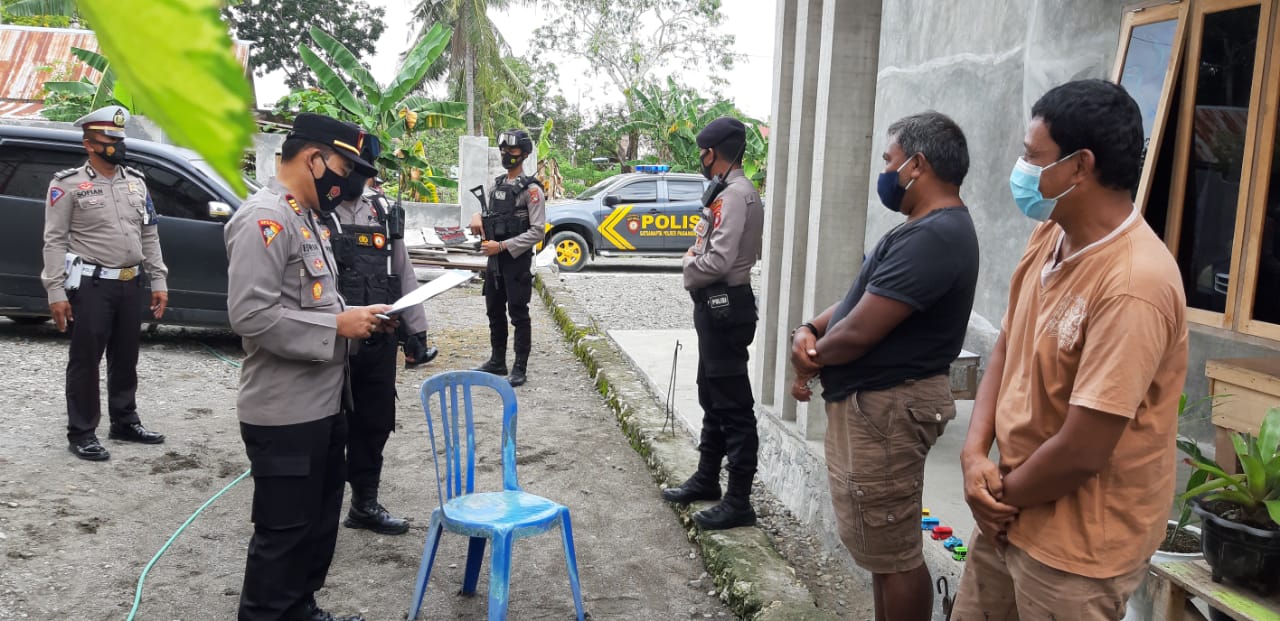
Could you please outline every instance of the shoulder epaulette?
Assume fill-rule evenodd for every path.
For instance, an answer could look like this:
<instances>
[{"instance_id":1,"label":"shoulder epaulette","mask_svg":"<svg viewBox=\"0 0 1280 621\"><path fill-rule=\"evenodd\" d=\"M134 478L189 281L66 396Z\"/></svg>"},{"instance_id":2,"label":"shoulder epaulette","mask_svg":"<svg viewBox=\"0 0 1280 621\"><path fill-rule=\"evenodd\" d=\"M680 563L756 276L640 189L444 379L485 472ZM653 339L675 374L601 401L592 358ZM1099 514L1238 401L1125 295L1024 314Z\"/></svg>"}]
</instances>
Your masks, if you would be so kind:
<instances>
[{"instance_id":1,"label":"shoulder epaulette","mask_svg":"<svg viewBox=\"0 0 1280 621\"><path fill-rule=\"evenodd\" d=\"M53 176L55 180L61 180L71 176L81 169L78 167L63 170L56 173Z\"/></svg>"},{"instance_id":2,"label":"shoulder epaulette","mask_svg":"<svg viewBox=\"0 0 1280 621\"><path fill-rule=\"evenodd\" d=\"M540 181L535 177L522 175L517 180L517 184L521 191L523 191L531 185L536 185L545 191L545 188Z\"/></svg>"},{"instance_id":3,"label":"shoulder epaulette","mask_svg":"<svg viewBox=\"0 0 1280 621\"><path fill-rule=\"evenodd\" d=\"M127 174L131 174L137 178L145 180L145 174L141 171L132 167L124 166L124 170Z\"/></svg>"}]
</instances>

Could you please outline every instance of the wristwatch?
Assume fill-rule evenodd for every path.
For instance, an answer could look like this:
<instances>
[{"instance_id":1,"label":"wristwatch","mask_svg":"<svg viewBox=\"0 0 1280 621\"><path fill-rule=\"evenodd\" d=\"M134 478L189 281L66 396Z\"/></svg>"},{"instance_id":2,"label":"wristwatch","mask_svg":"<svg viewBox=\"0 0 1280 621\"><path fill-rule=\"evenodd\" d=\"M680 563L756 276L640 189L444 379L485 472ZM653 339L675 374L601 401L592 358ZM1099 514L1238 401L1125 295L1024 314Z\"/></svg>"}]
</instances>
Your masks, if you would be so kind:
<instances>
[{"instance_id":1,"label":"wristwatch","mask_svg":"<svg viewBox=\"0 0 1280 621\"><path fill-rule=\"evenodd\" d=\"M799 329L804 328L808 329L815 338L820 338L820 335L817 329L811 322L806 322L791 331L790 336L794 339L795 334Z\"/></svg>"}]
</instances>

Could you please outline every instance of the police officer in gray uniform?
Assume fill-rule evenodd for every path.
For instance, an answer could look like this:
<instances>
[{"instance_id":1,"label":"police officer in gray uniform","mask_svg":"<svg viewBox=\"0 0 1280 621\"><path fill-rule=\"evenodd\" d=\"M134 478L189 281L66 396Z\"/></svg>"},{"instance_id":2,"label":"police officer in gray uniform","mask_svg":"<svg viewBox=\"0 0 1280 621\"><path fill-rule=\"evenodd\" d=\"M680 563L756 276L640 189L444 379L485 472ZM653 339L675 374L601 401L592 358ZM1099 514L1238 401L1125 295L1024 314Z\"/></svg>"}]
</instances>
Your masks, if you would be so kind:
<instances>
[{"instance_id":1,"label":"police officer in gray uniform","mask_svg":"<svg viewBox=\"0 0 1280 621\"><path fill-rule=\"evenodd\" d=\"M488 193L483 213L476 215L471 224L472 231L485 237L481 245L481 252L489 257L483 286L490 329L491 358L474 370L500 375L508 374L506 360L508 311L514 331L514 361L507 379L512 386L522 386L527 380L527 364L531 349L531 323L528 306L531 297L533 248L543 240L545 233L545 197L539 180L521 174L521 168L533 149L532 140L524 130L512 130L501 134L498 141L502 165L508 172L496 178L493 187ZM483 187L472 188L472 193L483 192Z\"/></svg>"},{"instance_id":2,"label":"police officer in gray uniform","mask_svg":"<svg viewBox=\"0 0 1280 621\"><path fill-rule=\"evenodd\" d=\"M332 233L330 239L339 268L338 287L346 303L351 305L390 304L418 287L404 240L404 215L402 207L391 205L383 194L369 185L374 178L353 171L347 178L343 203L326 216ZM395 426L397 335L378 332L364 340L350 360L353 409L348 415L347 469L353 499L343 526L390 535L405 534L410 527L406 520L394 517L377 501L384 447ZM407 368L423 364L436 356L426 345L427 320L424 308L417 304L398 315ZM382 152L376 136L366 136L361 156L372 164Z\"/></svg>"},{"instance_id":3,"label":"police officer in gray uniform","mask_svg":"<svg viewBox=\"0 0 1280 621\"><path fill-rule=\"evenodd\" d=\"M58 172L50 184L46 207L42 279L58 331L70 331L70 351L66 374L69 450L82 460L101 461L110 457L95 435L100 419L99 367L104 351L107 355L109 439L150 444L163 443L164 436L144 428L136 411L137 365L140 329L148 296L141 277L144 272L150 279L150 308L153 319L161 319L167 304L166 267L162 258L155 211L142 172L125 166L124 125L129 115L123 107L111 106L94 111L74 122L82 129L89 160L82 166Z\"/></svg>"},{"instance_id":4,"label":"police officer in gray uniform","mask_svg":"<svg viewBox=\"0 0 1280 621\"><path fill-rule=\"evenodd\" d=\"M345 382L349 342L367 339L376 331L393 329L375 316L390 309L387 305L348 307L339 294L336 263L330 243L332 231L321 222L320 211L337 207L350 172L372 177L374 169L359 156L364 135L356 126L316 114L299 114L282 148L282 162L276 177L242 204L225 228L228 257L228 309L232 328L243 337L245 356L236 409L254 480L252 514L255 530L249 545L238 617L239 621L276 620L335 621L333 616L319 608L313 594L322 587L333 556L345 482L346 410L350 410L349 385ZM357 621L359 616L337 618Z\"/></svg>"},{"instance_id":5,"label":"police officer in gray uniform","mask_svg":"<svg viewBox=\"0 0 1280 621\"><path fill-rule=\"evenodd\" d=\"M760 196L741 168L746 142L746 127L738 120L724 116L709 123L697 136L703 175L711 181L703 198L702 216L696 228L696 241L683 260L684 285L694 300L694 322L698 340L699 360L697 374L699 402L704 411L698 470L680 486L663 490L663 499L675 503L720 499L720 461L727 457L728 487L721 503L693 515L696 524L708 531L755 524L755 514L748 499L757 465L758 442L752 390L747 372L748 348L754 338L757 316L749 275L761 251L764 212Z\"/></svg>"}]
</instances>

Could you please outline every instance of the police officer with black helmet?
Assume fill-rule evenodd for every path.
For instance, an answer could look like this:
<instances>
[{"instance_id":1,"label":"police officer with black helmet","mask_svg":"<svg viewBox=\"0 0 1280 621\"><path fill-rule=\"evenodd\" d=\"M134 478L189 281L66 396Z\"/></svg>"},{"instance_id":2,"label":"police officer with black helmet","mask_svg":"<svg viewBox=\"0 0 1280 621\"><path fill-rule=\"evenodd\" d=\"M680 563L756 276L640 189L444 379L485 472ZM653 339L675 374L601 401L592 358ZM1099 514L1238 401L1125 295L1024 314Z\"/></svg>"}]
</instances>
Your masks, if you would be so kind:
<instances>
[{"instance_id":1,"label":"police officer with black helmet","mask_svg":"<svg viewBox=\"0 0 1280 621\"><path fill-rule=\"evenodd\" d=\"M403 344L407 369L430 361L437 353L426 345L427 320L423 307L419 305L400 312L397 333L378 332L363 340L350 358L352 409L348 416L347 475L352 491L352 502L343 526L389 535L405 534L410 527L406 520L393 517L378 501L384 447L395 426L397 340ZM330 240L339 269L338 288L348 305L391 304L418 286L404 240L404 208L392 204L371 184L376 178L354 170L346 179L343 202L325 216L330 232ZM373 164L382 152L376 136L366 135L360 157Z\"/></svg>"},{"instance_id":2,"label":"police officer with black helmet","mask_svg":"<svg viewBox=\"0 0 1280 621\"><path fill-rule=\"evenodd\" d=\"M699 358L697 376L699 402L704 411L698 470L680 486L663 490L663 499L675 503L720 499L720 462L727 458L728 486L721 503L693 515L694 522L707 531L754 524L756 517L749 500L757 459L758 440L752 391L747 371L748 346L753 342L757 318L750 273L761 251L764 216L760 195L741 169L746 145L746 126L735 118L721 117L708 124L696 137L703 174L710 182L703 197L702 215L696 229L695 243L683 259L684 285L693 299Z\"/></svg>"},{"instance_id":3,"label":"police officer with black helmet","mask_svg":"<svg viewBox=\"0 0 1280 621\"><path fill-rule=\"evenodd\" d=\"M488 258L483 288L490 328L491 358L474 370L500 375L507 375L507 314L514 329L514 363L507 378L512 386L522 386L527 380L527 365L531 347L531 331L528 305L531 297L533 248L543 240L545 223L544 194L539 180L521 174L522 165L533 149L533 143L527 132L519 129L501 133L498 140L502 165L508 172L496 178L493 187L482 200L482 212L471 221L472 232L483 236L481 250ZM482 186L471 189L479 198L484 196Z\"/></svg>"}]
</instances>

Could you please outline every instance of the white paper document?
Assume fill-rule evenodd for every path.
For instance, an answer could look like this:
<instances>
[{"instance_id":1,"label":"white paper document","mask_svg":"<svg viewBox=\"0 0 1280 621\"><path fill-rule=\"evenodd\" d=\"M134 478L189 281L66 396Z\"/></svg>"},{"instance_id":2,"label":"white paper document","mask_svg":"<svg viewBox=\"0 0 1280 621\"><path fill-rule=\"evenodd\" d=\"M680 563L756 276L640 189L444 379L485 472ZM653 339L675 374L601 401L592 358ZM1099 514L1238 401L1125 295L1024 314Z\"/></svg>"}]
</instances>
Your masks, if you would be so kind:
<instances>
[{"instance_id":1,"label":"white paper document","mask_svg":"<svg viewBox=\"0 0 1280 621\"><path fill-rule=\"evenodd\" d=\"M431 298L468 281L474 278L474 274L466 270L449 270L431 281L423 285L396 301L393 305L391 310L387 312L388 315L395 314L413 306L420 305Z\"/></svg>"}]
</instances>

